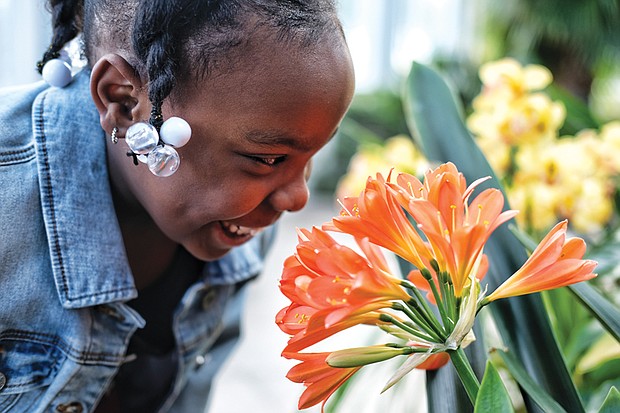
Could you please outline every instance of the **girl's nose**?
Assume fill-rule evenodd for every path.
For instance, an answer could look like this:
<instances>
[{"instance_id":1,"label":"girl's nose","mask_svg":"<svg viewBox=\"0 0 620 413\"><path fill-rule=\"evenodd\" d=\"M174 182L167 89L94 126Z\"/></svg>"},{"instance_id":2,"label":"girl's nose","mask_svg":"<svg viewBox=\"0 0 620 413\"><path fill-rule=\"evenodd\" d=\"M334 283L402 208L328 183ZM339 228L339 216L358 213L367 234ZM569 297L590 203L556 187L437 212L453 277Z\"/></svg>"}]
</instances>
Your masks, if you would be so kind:
<instances>
[{"instance_id":1,"label":"girl's nose","mask_svg":"<svg viewBox=\"0 0 620 413\"><path fill-rule=\"evenodd\" d=\"M278 212L291 211L297 211L302 209L307 203L309 196L309 190L307 184L307 177L303 174L299 174L293 179L288 181L282 186L273 191L269 200L273 209Z\"/></svg>"}]
</instances>

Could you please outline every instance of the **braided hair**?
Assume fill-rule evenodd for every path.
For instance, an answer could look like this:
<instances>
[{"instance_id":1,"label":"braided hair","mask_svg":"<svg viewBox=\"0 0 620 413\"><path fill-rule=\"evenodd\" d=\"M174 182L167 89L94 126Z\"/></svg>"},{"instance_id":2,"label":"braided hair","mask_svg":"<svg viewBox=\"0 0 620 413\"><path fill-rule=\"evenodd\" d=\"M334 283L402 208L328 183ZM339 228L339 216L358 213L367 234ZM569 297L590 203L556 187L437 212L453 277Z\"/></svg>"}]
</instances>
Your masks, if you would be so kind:
<instances>
[{"instance_id":1,"label":"braided hair","mask_svg":"<svg viewBox=\"0 0 620 413\"><path fill-rule=\"evenodd\" d=\"M342 35L342 29L338 20L334 0L48 0L48 6L52 13L53 35L51 45L37 66L40 70L47 61L58 56L62 46L83 31L84 54L92 63L96 47L109 45L127 53L128 60L142 76L148 79L148 94L152 107L150 123L159 129L163 121L161 109L164 100L173 94L176 85L192 77L205 78L215 71L231 70L236 60L241 57L240 46L248 43L257 30L265 28L271 31L278 41L298 44L302 47L308 47L320 41L322 37L335 32Z\"/></svg>"},{"instance_id":2,"label":"braided hair","mask_svg":"<svg viewBox=\"0 0 620 413\"><path fill-rule=\"evenodd\" d=\"M50 46L36 66L39 73L41 74L45 63L52 59L60 57L60 52L66 43L73 39L78 35L82 28L83 0L49 0L48 4L48 8L52 15L52 27L53 31L52 40Z\"/></svg>"}]
</instances>

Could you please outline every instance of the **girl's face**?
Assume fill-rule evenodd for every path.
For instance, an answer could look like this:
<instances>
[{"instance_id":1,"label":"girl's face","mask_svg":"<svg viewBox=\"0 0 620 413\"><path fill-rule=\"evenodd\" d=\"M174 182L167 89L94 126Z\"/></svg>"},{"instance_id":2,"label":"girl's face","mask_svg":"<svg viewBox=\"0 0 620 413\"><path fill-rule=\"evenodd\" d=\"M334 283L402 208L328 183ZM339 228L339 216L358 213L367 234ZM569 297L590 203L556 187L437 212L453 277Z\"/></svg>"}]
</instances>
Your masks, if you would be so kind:
<instances>
[{"instance_id":1,"label":"girl's face","mask_svg":"<svg viewBox=\"0 0 620 413\"><path fill-rule=\"evenodd\" d=\"M354 87L353 69L346 46L343 41L336 46L332 42L304 50L274 42L261 44L251 57L244 57L230 74L214 75L199 84L183 85L173 105L165 104L163 109L164 119L174 116L183 117L192 127L192 137L189 143L178 150L181 157L180 167L174 175L164 178L153 176L144 163L137 167L125 156L121 171L112 171L113 176L120 172L123 176L124 196L137 201L164 235L171 240L182 245L197 258L204 260L218 259L234 247L246 242L262 228L274 223L284 211L296 211L304 207L308 199L307 181L312 156L329 141L334 134L351 100ZM126 145L119 144L110 149L125 153Z\"/></svg>"}]
</instances>

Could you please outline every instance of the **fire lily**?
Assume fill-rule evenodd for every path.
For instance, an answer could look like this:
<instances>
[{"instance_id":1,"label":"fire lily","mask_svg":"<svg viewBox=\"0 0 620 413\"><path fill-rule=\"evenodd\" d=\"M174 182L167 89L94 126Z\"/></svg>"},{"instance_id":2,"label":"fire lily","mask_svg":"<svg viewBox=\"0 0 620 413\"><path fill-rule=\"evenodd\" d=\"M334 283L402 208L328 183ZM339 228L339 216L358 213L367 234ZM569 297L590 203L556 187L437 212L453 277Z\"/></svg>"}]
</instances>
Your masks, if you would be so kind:
<instances>
[{"instance_id":1,"label":"fire lily","mask_svg":"<svg viewBox=\"0 0 620 413\"><path fill-rule=\"evenodd\" d=\"M281 310L276 318L276 322L284 332L292 335L286 351L299 351L338 332L358 324L380 324L378 311L384 308L389 308L395 300L408 301L410 297L400 284L402 280L391 275L385 259L377 246L371 244L366 240L359 240L359 244L364 256L338 243L323 230L315 228L311 231L299 230L299 243L296 254L285 261L284 269L280 285L281 291L292 301L291 305Z\"/></svg>"},{"instance_id":2,"label":"fire lily","mask_svg":"<svg viewBox=\"0 0 620 413\"><path fill-rule=\"evenodd\" d=\"M545 237L533 252L523 266L487 297L485 301L492 301L502 298L527 294L558 288L594 278L597 275L592 272L597 265L595 261L582 259L586 249L586 245L582 238L566 238L567 221L565 220L556 225Z\"/></svg>"},{"instance_id":3,"label":"fire lily","mask_svg":"<svg viewBox=\"0 0 620 413\"><path fill-rule=\"evenodd\" d=\"M373 243L389 249L418 267L428 266L429 253L425 243L396 200L389 192L385 184L385 180L381 174L377 174L377 179L368 179L366 187L360 196L356 198L346 198L343 202L343 209L339 217L335 217L330 225L323 226L327 229L335 229L352 235L359 239L367 237Z\"/></svg>"},{"instance_id":4,"label":"fire lily","mask_svg":"<svg viewBox=\"0 0 620 413\"><path fill-rule=\"evenodd\" d=\"M298 405L298 409L303 409L308 408L322 402L321 412L323 412L326 401L333 393L362 367L344 368L335 368L330 366L326 363L326 359L331 353L325 352L323 353L283 353L284 357L300 360L301 362L292 368L287 375L291 381L304 384L307 388L301 395Z\"/></svg>"},{"instance_id":5,"label":"fire lily","mask_svg":"<svg viewBox=\"0 0 620 413\"><path fill-rule=\"evenodd\" d=\"M384 258L379 249L365 240L359 240L359 245L365 256L361 255L349 248L339 244L324 231L315 227L312 231L300 230L300 241L295 255L286 261L281 283L281 290L294 302L301 303L317 309L329 309L332 313L326 320L328 324L336 323L351 313L355 313L369 305L388 302L392 300L409 300L409 296L400 285L401 280L391 275Z\"/></svg>"},{"instance_id":6,"label":"fire lily","mask_svg":"<svg viewBox=\"0 0 620 413\"><path fill-rule=\"evenodd\" d=\"M293 352L302 350L323 340L339 332L360 324L377 325L382 324L379 313L373 311L373 307L369 307L361 309L359 314L351 314L340 322L327 325L326 319L330 312L325 310L319 311L308 311L308 308L301 308L292 304L280 311L276 317L276 322L282 331L289 334L293 334L283 352ZM386 304L381 303L375 306L386 306Z\"/></svg>"},{"instance_id":7,"label":"fire lily","mask_svg":"<svg viewBox=\"0 0 620 413\"><path fill-rule=\"evenodd\" d=\"M449 355L445 352L435 354L431 355L424 361L418 365L417 365L416 369L429 370L434 370L438 369L448 363L450 359Z\"/></svg>"},{"instance_id":8,"label":"fire lily","mask_svg":"<svg viewBox=\"0 0 620 413\"><path fill-rule=\"evenodd\" d=\"M479 269L484 260L483 248L489 237L496 228L516 215L517 211L510 210L503 212L504 198L500 191L492 188L484 190L470 203L469 199L476 187L487 178L482 178L467 186L463 176L452 163L447 163L426 174L423 186L414 176L399 174L396 184L388 183L399 202L411 215L432 246L432 257L438 264L440 270L449 273L457 297L461 296L471 274L475 274L480 278L485 274Z\"/></svg>"},{"instance_id":9,"label":"fire lily","mask_svg":"<svg viewBox=\"0 0 620 413\"><path fill-rule=\"evenodd\" d=\"M486 178L479 179L468 186L454 164L447 163L427 173L423 183L411 175L399 174L394 182L377 174L376 179L369 178L364 191L356 198L344 199L342 213L320 229L298 230L299 242L295 254L285 260L280 289L292 302L276 316L276 323L290 338L282 356L302 361L290 370L288 377L307 386L300 400L300 409L326 401L330 395L364 365L402 356L407 358L387 382L386 390L415 368L437 369L451 359L471 399L475 400L479 384L462 350L475 339L472 329L479 308L497 299L560 287L592 278L596 262L582 259L586 248L583 239L566 237L567 223L563 221L550 231L523 266L488 297L481 281L488 268L488 259L482 251L492 232L517 214L515 210L504 211L504 196L498 189L484 189L470 202L473 192ZM337 333L361 324L378 327L399 342L320 353L298 353ZM381 246L405 258L416 267L405 280L393 275L381 251ZM361 252L341 245L328 234L327 229L352 234ZM419 290L430 291L431 303L436 305L440 319Z\"/></svg>"}]
</instances>

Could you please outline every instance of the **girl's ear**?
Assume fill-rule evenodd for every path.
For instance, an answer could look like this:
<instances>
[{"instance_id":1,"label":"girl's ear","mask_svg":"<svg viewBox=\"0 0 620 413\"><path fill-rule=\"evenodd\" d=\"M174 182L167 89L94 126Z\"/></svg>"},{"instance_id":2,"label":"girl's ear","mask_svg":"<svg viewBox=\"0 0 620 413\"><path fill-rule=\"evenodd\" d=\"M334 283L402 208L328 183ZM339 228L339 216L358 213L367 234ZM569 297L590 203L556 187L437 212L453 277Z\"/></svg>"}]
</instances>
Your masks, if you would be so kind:
<instances>
[{"instance_id":1,"label":"girl's ear","mask_svg":"<svg viewBox=\"0 0 620 413\"><path fill-rule=\"evenodd\" d=\"M112 133L113 128L118 128L117 135L120 139L125 136L127 128L138 121L148 119L150 113L151 105L139 74L124 58L116 54L107 54L99 59L95 64L91 72L90 87L92 98L99 112L101 126L108 134Z\"/></svg>"}]
</instances>

